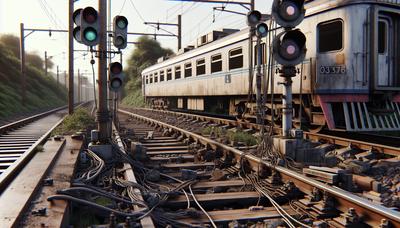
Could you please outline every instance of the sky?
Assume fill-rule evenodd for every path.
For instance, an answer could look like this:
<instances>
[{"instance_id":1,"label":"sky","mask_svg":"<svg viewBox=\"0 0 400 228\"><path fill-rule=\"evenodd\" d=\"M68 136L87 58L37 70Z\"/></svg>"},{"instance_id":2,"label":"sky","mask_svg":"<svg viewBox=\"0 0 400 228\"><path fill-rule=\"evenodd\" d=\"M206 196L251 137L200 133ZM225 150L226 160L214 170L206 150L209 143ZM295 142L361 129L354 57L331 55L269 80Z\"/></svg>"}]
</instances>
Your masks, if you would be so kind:
<instances>
[{"instance_id":1,"label":"sky","mask_svg":"<svg viewBox=\"0 0 400 228\"><path fill-rule=\"evenodd\" d=\"M182 13L182 46L184 47L195 42L198 37L211 31L226 28L240 29L246 26L246 21L244 16L230 13L224 13L217 11L213 12L213 7L219 7L224 4L186 2L163 0L109 0L111 3L111 17L118 15L126 16L129 22L128 32L161 33L166 33L163 31L158 31L154 28L148 25L144 25L144 21L155 22L160 22L177 23L177 15ZM24 23L24 28L61 29L67 29L68 23L68 0L0 0L0 34L13 34L19 37L20 31L20 23ZM55 73L57 64L61 73L68 69L68 41L67 33L60 33L52 32L51 38L47 32L34 32L25 39L26 52L35 52L43 57L46 50L48 55L55 64L54 68L50 70ZM86 77L91 77L91 72L90 57L83 52L75 52L75 71L79 70ZM163 47L167 47L177 52L177 39L174 37L158 37L157 39ZM255 0L255 8L263 13L269 13L272 2L272 0ZM97 9L98 0L77 0L74 5L74 9L82 8L91 6ZM225 9L246 13L246 9L238 5L228 4ZM134 49L134 44L129 44L123 51L125 61ZM74 42L74 49L87 50L86 46ZM176 34L177 28L168 26L162 28ZM138 37L136 36L128 36L128 42L134 42Z\"/></svg>"}]
</instances>

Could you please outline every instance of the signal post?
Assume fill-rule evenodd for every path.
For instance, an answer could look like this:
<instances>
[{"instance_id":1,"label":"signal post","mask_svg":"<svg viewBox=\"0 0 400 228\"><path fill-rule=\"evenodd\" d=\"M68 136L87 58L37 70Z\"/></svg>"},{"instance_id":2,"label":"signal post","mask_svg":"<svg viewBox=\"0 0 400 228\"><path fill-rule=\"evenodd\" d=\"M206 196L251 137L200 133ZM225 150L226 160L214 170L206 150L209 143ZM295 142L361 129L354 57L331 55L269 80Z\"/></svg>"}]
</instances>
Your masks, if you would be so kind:
<instances>
[{"instance_id":1,"label":"signal post","mask_svg":"<svg viewBox=\"0 0 400 228\"><path fill-rule=\"evenodd\" d=\"M98 59L98 95L99 99L97 108L96 119L98 125L98 129L92 131L92 141L88 147L105 160L107 160L112 157L111 133L112 131L111 116L108 104L108 91L117 92L122 88L124 75L122 71L122 64L118 62L113 62L107 67L107 55L113 53L121 53L121 49L127 48L127 32L128 20L123 16L117 15L113 21L113 44L119 51L107 50L107 27L106 23L107 13L107 0L98 0L98 12L92 7L87 7L83 9L78 9L73 13L71 17L76 25L72 33L76 41L89 47L91 52L95 52ZM95 64L93 59L90 64ZM109 71L107 78L107 68ZM98 45L97 49L93 48Z\"/></svg>"},{"instance_id":2,"label":"signal post","mask_svg":"<svg viewBox=\"0 0 400 228\"><path fill-rule=\"evenodd\" d=\"M304 145L302 131L299 129L293 129L292 124L293 113L292 86L292 77L296 76L299 70L296 66L304 60L306 52L306 36L298 29L293 29L303 21L305 15L304 0L274 0L272 7L271 15L278 25L279 25L284 29L274 39L272 45L272 52L274 60L281 66L277 70L277 71L284 81L278 84L283 85L282 102L282 137L274 137L274 142L275 148L279 148L280 152L285 155L294 159L296 158L297 150L302 149L304 153Z\"/></svg>"}]
</instances>

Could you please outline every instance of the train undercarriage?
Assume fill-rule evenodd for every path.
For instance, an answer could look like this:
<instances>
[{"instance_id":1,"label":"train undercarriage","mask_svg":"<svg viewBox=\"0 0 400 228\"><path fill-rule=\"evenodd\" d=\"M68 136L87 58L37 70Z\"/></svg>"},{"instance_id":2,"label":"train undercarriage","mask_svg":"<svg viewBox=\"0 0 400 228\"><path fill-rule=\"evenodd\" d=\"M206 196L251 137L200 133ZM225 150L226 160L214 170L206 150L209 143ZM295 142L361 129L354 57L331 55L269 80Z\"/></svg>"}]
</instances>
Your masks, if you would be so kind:
<instances>
[{"instance_id":1,"label":"train undercarriage","mask_svg":"<svg viewBox=\"0 0 400 228\"><path fill-rule=\"evenodd\" d=\"M387 96L375 96L370 101L367 95L349 95L337 96L325 95L315 96L308 94L293 94L293 123L294 127L313 132L318 132L323 129L347 131L400 131L400 95L388 98ZM255 96L236 96L209 96L205 97L153 97L147 98L147 104L151 107L155 109L173 110L232 118L236 118L237 120L255 122L256 118L257 108L256 100ZM264 116L266 124L273 122L275 126L280 126L282 118L282 99L280 94L273 96L267 96L264 109Z\"/></svg>"}]
</instances>

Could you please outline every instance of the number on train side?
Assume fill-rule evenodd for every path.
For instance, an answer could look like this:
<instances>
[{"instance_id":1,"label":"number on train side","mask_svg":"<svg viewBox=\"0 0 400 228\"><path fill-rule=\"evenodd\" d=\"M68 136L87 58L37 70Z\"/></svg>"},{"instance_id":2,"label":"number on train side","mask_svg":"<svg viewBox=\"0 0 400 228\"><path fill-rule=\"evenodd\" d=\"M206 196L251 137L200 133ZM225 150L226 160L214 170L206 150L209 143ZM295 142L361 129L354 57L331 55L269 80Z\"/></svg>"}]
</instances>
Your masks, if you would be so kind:
<instances>
[{"instance_id":1,"label":"number on train side","mask_svg":"<svg viewBox=\"0 0 400 228\"><path fill-rule=\"evenodd\" d=\"M322 74L346 74L346 67L344 66L320 66L319 72Z\"/></svg>"}]
</instances>

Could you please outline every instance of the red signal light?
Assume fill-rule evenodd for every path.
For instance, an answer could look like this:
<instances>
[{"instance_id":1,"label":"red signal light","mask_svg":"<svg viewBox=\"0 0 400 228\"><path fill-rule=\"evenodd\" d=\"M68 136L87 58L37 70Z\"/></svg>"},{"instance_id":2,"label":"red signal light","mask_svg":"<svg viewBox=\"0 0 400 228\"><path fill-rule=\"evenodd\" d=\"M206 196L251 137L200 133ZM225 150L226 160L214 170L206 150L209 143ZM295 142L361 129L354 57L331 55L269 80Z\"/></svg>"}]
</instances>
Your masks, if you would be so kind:
<instances>
[{"instance_id":1,"label":"red signal light","mask_svg":"<svg viewBox=\"0 0 400 228\"><path fill-rule=\"evenodd\" d=\"M110 65L110 70L112 74L120 74L122 71L122 66L119 62L115 62Z\"/></svg>"},{"instance_id":2,"label":"red signal light","mask_svg":"<svg viewBox=\"0 0 400 228\"><path fill-rule=\"evenodd\" d=\"M91 24L97 21L98 16L97 12L94 8L90 7L86 7L82 12L83 18L87 23Z\"/></svg>"}]
</instances>

